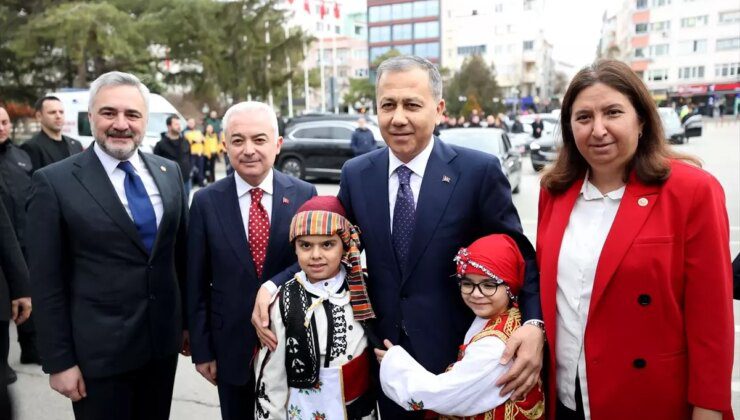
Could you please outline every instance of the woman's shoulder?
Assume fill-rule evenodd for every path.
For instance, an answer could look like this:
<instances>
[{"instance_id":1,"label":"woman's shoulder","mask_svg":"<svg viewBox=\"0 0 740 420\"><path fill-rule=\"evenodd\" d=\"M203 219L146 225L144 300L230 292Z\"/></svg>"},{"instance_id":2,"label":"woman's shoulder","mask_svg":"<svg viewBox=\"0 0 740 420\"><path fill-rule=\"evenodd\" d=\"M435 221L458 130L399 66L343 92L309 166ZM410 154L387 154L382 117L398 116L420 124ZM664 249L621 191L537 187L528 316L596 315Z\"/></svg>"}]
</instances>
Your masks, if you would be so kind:
<instances>
[{"instance_id":1,"label":"woman's shoulder","mask_svg":"<svg viewBox=\"0 0 740 420\"><path fill-rule=\"evenodd\" d=\"M685 189L687 187L705 185L719 186L719 182L713 175L702 168L685 161L677 159L671 159L671 172L668 180L666 184L670 186L674 186Z\"/></svg>"}]
</instances>

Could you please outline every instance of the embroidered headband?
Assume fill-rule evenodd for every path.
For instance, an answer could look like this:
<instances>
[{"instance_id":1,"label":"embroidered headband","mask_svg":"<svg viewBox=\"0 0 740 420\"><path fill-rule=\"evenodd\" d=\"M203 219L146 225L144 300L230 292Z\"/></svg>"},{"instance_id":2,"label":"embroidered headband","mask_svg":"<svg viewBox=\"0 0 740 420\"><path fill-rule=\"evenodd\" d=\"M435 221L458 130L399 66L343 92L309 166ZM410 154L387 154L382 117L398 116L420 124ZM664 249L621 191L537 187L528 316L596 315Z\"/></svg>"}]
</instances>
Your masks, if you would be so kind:
<instances>
[{"instance_id":1,"label":"embroidered headband","mask_svg":"<svg viewBox=\"0 0 740 420\"><path fill-rule=\"evenodd\" d=\"M290 229L290 240L292 244L297 237L308 235L330 235L338 234L344 246L342 261L348 267L347 274L347 279L350 296L350 303L353 309L355 319L359 321L376 318L369 300L362 270L359 233L359 229L347 220L344 209L336 197L328 196L316 196L305 202L292 219Z\"/></svg>"},{"instance_id":2,"label":"embroidered headband","mask_svg":"<svg viewBox=\"0 0 740 420\"><path fill-rule=\"evenodd\" d=\"M467 274L477 274L486 276L493 279L499 284L504 284L512 303L516 303L524 280L524 260L515 241L511 237L501 234L493 234L481 238L472 243L469 247L460 249L454 259L457 265L456 275L459 279Z\"/></svg>"}]
</instances>

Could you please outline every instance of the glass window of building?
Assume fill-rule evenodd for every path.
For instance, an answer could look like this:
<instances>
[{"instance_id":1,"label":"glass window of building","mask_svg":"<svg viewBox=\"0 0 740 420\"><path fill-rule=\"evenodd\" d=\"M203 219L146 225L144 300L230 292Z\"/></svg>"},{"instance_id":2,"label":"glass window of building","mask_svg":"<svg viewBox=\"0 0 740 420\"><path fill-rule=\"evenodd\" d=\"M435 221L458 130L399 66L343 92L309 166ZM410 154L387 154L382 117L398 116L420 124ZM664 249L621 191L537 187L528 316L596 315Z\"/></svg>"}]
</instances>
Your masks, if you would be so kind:
<instances>
[{"instance_id":1,"label":"glass window of building","mask_svg":"<svg viewBox=\"0 0 740 420\"><path fill-rule=\"evenodd\" d=\"M659 7L666 6L671 4L671 0L653 0L652 5L653 3L653 7Z\"/></svg>"},{"instance_id":2,"label":"glass window of building","mask_svg":"<svg viewBox=\"0 0 740 420\"><path fill-rule=\"evenodd\" d=\"M650 31L653 32L662 32L670 30L670 22L671 21L668 20L664 21L654 22L650 23Z\"/></svg>"},{"instance_id":3,"label":"glass window of building","mask_svg":"<svg viewBox=\"0 0 740 420\"><path fill-rule=\"evenodd\" d=\"M707 50L707 42L706 38L701 40L693 40L683 41L679 43L679 54L684 54L705 53Z\"/></svg>"},{"instance_id":4,"label":"glass window of building","mask_svg":"<svg viewBox=\"0 0 740 420\"><path fill-rule=\"evenodd\" d=\"M371 43L378 42L387 42L391 40L391 26L380 26L376 27L369 27L369 37Z\"/></svg>"},{"instance_id":5,"label":"glass window of building","mask_svg":"<svg viewBox=\"0 0 740 420\"><path fill-rule=\"evenodd\" d=\"M647 75L648 79L648 81L664 81L668 80L668 70L666 69L654 69L649 71Z\"/></svg>"},{"instance_id":6,"label":"glass window of building","mask_svg":"<svg viewBox=\"0 0 740 420\"><path fill-rule=\"evenodd\" d=\"M423 22L414 24L414 39L431 38L439 38L439 21L434 21L432 22Z\"/></svg>"},{"instance_id":7,"label":"glass window of building","mask_svg":"<svg viewBox=\"0 0 740 420\"><path fill-rule=\"evenodd\" d=\"M645 49L643 48L635 48L634 53L634 57L637 58L644 58L645 56Z\"/></svg>"},{"instance_id":8,"label":"glass window of building","mask_svg":"<svg viewBox=\"0 0 740 420\"><path fill-rule=\"evenodd\" d=\"M439 59L439 42L434 42L432 43L420 43L414 45L414 54L421 57Z\"/></svg>"},{"instance_id":9,"label":"glass window of building","mask_svg":"<svg viewBox=\"0 0 740 420\"><path fill-rule=\"evenodd\" d=\"M370 60L371 62L375 61L376 58L384 54L390 50L390 47L386 46L382 47L374 47L370 48Z\"/></svg>"},{"instance_id":10,"label":"glass window of building","mask_svg":"<svg viewBox=\"0 0 740 420\"><path fill-rule=\"evenodd\" d=\"M636 9L638 9L638 10L647 8L648 4L648 1L646 0L636 0Z\"/></svg>"},{"instance_id":11,"label":"glass window of building","mask_svg":"<svg viewBox=\"0 0 740 420\"><path fill-rule=\"evenodd\" d=\"M503 12L503 3L497 3L495 6L495 12L499 13Z\"/></svg>"},{"instance_id":12,"label":"glass window of building","mask_svg":"<svg viewBox=\"0 0 740 420\"><path fill-rule=\"evenodd\" d=\"M704 78L704 66L690 66L688 67L683 67L679 68L679 79L687 79Z\"/></svg>"},{"instance_id":13,"label":"glass window of building","mask_svg":"<svg viewBox=\"0 0 740 420\"><path fill-rule=\"evenodd\" d=\"M715 77L732 77L740 75L740 62L735 63L727 63L719 64L715 66Z\"/></svg>"},{"instance_id":14,"label":"glass window of building","mask_svg":"<svg viewBox=\"0 0 740 420\"><path fill-rule=\"evenodd\" d=\"M635 26L635 33L638 34L642 34L647 33L648 29L648 24L646 23L637 23Z\"/></svg>"},{"instance_id":15,"label":"glass window of building","mask_svg":"<svg viewBox=\"0 0 740 420\"><path fill-rule=\"evenodd\" d=\"M669 50L669 45L667 44L659 44L657 45L651 45L649 48L650 55L651 57L667 55Z\"/></svg>"},{"instance_id":16,"label":"glass window of building","mask_svg":"<svg viewBox=\"0 0 740 420\"><path fill-rule=\"evenodd\" d=\"M690 27L695 27L706 26L708 23L708 15L702 15L700 16L696 16L684 18L681 19L681 27L687 28Z\"/></svg>"},{"instance_id":17,"label":"glass window of building","mask_svg":"<svg viewBox=\"0 0 740 420\"><path fill-rule=\"evenodd\" d=\"M729 38L717 39L716 44L716 51L724 51L738 49L740 48L740 37L733 38Z\"/></svg>"},{"instance_id":18,"label":"glass window of building","mask_svg":"<svg viewBox=\"0 0 740 420\"><path fill-rule=\"evenodd\" d=\"M412 24L403 24L401 25L393 25L393 40L408 40L413 38L412 33Z\"/></svg>"},{"instance_id":19,"label":"glass window of building","mask_svg":"<svg viewBox=\"0 0 740 420\"><path fill-rule=\"evenodd\" d=\"M402 55L412 55L413 53L413 45L411 44L407 44L403 45L396 45L392 47L392 48L396 50Z\"/></svg>"},{"instance_id":20,"label":"glass window of building","mask_svg":"<svg viewBox=\"0 0 740 420\"><path fill-rule=\"evenodd\" d=\"M529 51L533 50L534 46L534 41L532 40L528 40L530 41L524 41L523 44L523 50L525 51Z\"/></svg>"},{"instance_id":21,"label":"glass window of building","mask_svg":"<svg viewBox=\"0 0 740 420\"><path fill-rule=\"evenodd\" d=\"M412 13L413 17L418 17L439 16L439 0L427 0L425 1L416 1L412 3L406 3L413 5Z\"/></svg>"},{"instance_id":22,"label":"glass window of building","mask_svg":"<svg viewBox=\"0 0 740 420\"><path fill-rule=\"evenodd\" d=\"M461 56L474 55L480 55L485 54L487 49L485 45L477 45L473 46L463 46L457 48L457 54Z\"/></svg>"},{"instance_id":23,"label":"glass window of building","mask_svg":"<svg viewBox=\"0 0 740 420\"><path fill-rule=\"evenodd\" d=\"M369 22L379 22L391 20L391 5L384 5L382 6L374 6L369 8L369 16L368 18Z\"/></svg>"},{"instance_id":24,"label":"glass window of building","mask_svg":"<svg viewBox=\"0 0 740 420\"><path fill-rule=\"evenodd\" d=\"M413 3L406 2L408 3L398 3L392 5L392 12L391 10L393 20L406 19L413 17Z\"/></svg>"},{"instance_id":25,"label":"glass window of building","mask_svg":"<svg viewBox=\"0 0 740 420\"><path fill-rule=\"evenodd\" d=\"M740 10L735 10L733 11L720 12L718 21L721 24L735 23L740 22Z\"/></svg>"}]
</instances>

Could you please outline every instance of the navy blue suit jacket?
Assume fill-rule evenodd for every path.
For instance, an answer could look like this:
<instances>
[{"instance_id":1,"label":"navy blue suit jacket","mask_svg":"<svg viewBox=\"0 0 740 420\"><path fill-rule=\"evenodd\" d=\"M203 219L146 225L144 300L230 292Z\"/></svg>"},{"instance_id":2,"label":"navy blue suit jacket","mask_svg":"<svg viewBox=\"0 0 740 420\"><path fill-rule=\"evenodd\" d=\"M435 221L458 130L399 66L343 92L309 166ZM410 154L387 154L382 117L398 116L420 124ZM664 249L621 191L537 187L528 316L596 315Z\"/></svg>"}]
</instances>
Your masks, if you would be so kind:
<instances>
[{"instance_id":1,"label":"navy blue suit jacket","mask_svg":"<svg viewBox=\"0 0 740 420\"><path fill-rule=\"evenodd\" d=\"M455 271L454 256L460 247L467 246L478 238L491 233L506 233L516 240L528 264L525 285L520 296L526 318L540 317L539 280L532 245L523 234L519 218L511 199L510 186L496 158L469 149L447 145L436 138L424 175L417 204L414 233L406 267L402 270L396 259L391 240L388 183L389 148L380 149L348 161L342 171L339 196L351 220L360 227L367 258L369 296L377 316L376 331L380 339L386 338L397 344L402 329L408 336L413 348L408 349L424 367L434 373L440 373L455 359L458 346L462 343L473 316L462 300L453 275Z\"/></svg>"},{"instance_id":2,"label":"navy blue suit jacket","mask_svg":"<svg viewBox=\"0 0 740 420\"><path fill-rule=\"evenodd\" d=\"M255 347L258 343L251 317L256 294L263 280L271 280L280 286L298 270L295 253L289 242L289 229L292 217L301 205L316 194L315 186L274 170L272 211L268 246L262 279L258 279L243 225L233 174L195 193L191 206L188 240L188 278L187 295L192 357L195 364L217 360L218 380L235 385L245 385L248 379Z\"/></svg>"}]
</instances>

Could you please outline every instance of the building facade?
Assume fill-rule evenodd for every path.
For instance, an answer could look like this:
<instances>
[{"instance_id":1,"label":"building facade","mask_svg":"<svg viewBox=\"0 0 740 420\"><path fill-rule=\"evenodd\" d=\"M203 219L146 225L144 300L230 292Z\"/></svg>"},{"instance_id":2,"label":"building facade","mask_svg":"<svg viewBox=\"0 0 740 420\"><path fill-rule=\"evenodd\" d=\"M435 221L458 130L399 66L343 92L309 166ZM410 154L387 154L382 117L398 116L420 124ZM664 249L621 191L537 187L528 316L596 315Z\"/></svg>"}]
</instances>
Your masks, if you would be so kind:
<instances>
[{"instance_id":1,"label":"building facade","mask_svg":"<svg viewBox=\"0 0 740 420\"><path fill-rule=\"evenodd\" d=\"M710 115L722 109L727 114L736 114L740 98L740 4L735 0L716 0L708 1L686 0L618 0L612 12L605 16L599 52L601 56L617 58L629 63L634 71L641 76L657 101L662 104L679 104L689 101L699 106L703 114Z\"/></svg>"}]
</instances>

